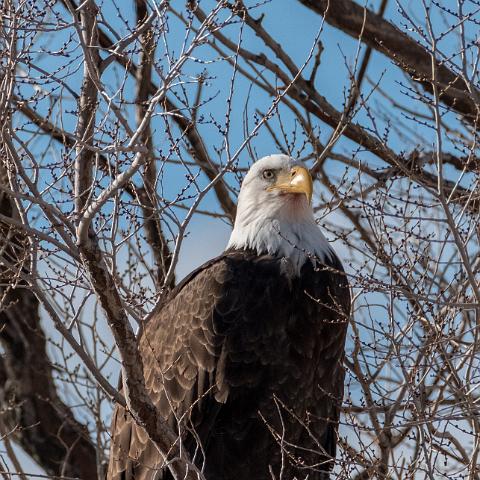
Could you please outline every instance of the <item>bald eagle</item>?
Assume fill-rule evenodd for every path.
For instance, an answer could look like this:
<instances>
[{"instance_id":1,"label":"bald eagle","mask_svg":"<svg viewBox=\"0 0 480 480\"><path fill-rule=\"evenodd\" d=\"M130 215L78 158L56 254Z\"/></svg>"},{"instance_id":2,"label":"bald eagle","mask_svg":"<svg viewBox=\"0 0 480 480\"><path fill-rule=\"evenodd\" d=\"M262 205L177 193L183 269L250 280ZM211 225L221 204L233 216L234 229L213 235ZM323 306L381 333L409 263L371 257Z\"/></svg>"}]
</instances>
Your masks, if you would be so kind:
<instances>
[{"instance_id":1,"label":"bald eagle","mask_svg":"<svg viewBox=\"0 0 480 480\"><path fill-rule=\"evenodd\" d=\"M339 410L343 395L344 371L342 365L350 305L349 287L341 263L316 224L311 206L313 183L307 168L286 155L271 155L255 162L242 182L234 228L225 252L189 274L171 293L168 299L150 319L139 338L147 388L158 411L159 421L167 421L180 436L183 446L208 480L327 479L335 459ZM113 415L111 451L107 477L111 480L151 480L172 478L158 450L124 408L118 405Z\"/></svg>"}]
</instances>

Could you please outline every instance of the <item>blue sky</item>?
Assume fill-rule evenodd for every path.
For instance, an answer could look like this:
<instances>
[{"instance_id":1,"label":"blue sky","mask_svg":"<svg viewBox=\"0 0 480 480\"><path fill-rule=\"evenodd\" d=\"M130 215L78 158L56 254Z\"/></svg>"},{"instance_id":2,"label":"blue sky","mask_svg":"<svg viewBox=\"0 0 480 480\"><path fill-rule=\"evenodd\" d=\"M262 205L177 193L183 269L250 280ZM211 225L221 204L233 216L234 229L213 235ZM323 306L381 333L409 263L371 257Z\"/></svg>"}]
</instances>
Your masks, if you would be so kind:
<instances>
[{"instance_id":1,"label":"blue sky","mask_svg":"<svg viewBox=\"0 0 480 480\"><path fill-rule=\"evenodd\" d=\"M225 115L232 68L207 47L201 47L195 54L202 62L192 60L186 65L182 79L186 81L207 70L209 79L203 90L203 98L212 98L198 111L205 119L199 128L215 161L225 162L227 157L223 144L224 138L210 119L214 118L221 122ZM252 13L256 17L265 12L263 25L282 45L286 52L300 65L306 58L322 22L321 18L297 2L282 0L275 0L260 7ZM341 110L348 88L348 67L352 67L359 42L326 24L319 41L325 46L315 88L337 108ZM177 268L177 275L179 279L206 260L221 253L227 241L231 227L223 220L196 215L190 223ZM74 30L70 26L62 31L44 35L36 40L34 47L36 64L49 72L56 71L56 76L62 76L67 71L72 73L66 81L73 90L79 92L82 75L81 53L78 48L70 53L68 67L64 57L47 53L48 50L59 50L70 35L76 36ZM244 141L244 115L248 114L250 130L253 126L255 108L265 112L271 104L271 98L255 89L250 92L250 82L237 75L235 79L230 134L231 150L235 151ZM45 115L53 104L53 119L67 130L74 133L77 115L74 111L74 101L66 89L55 83L43 87L50 95L41 94L43 98L35 107ZM405 77L390 61L374 51L369 65L368 74L374 82L381 79L380 86L396 100L409 104L404 92ZM123 36L128 30L121 17L131 25L135 24L131 2L122 2L121 11L117 11L109 0L99 2L104 18ZM254 159L275 152L279 150L264 127L251 142L254 158L244 149L240 155L240 167L248 167ZM186 183L184 167L168 165L161 179L163 196L171 200ZM184 26L172 18L167 36L170 53L177 54L185 34ZM284 108L279 108L288 141L292 141L297 130L297 142L293 149L294 154L303 143L292 115ZM158 115L153 122L153 138L158 154L165 154L169 147L162 120ZM124 77L122 69L112 65L104 75L108 93L114 96ZM261 43L249 29L243 28L242 45L255 52L265 51L273 61L275 56L263 48ZM58 149L47 147L47 139L43 138L31 144L32 151L44 155L47 162L58 159ZM417 145L405 142L392 130L388 145L397 152L413 150ZM407 120L410 127L426 138L421 148L430 149L434 141L433 131ZM396 2L391 0L385 17L404 30L405 23L398 11ZM335 147L335 151L351 156L357 147L351 142L342 138ZM325 167L334 178L343 175L345 166L330 160ZM313 123L322 142L328 138L331 128L313 119ZM126 76L125 101L134 99L134 81ZM218 210L214 195L210 193L199 208ZM234 40L239 38L240 27L237 23L224 31ZM383 165L369 153L359 152L358 157L377 166ZM371 121L363 110L354 120L369 128ZM422 16L420 2L402 2L418 14ZM342 227L343 218L335 213L328 217L329 221ZM234 190L239 188L237 179L231 174L227 176ZM274 117L269 123L276 132L280 131L278 118ZM374 93L370 100L373 104L384 101L379 93ZM125 109L129 122L135 123L132 107ZM437 16L434 21L434 27L443 28L443 19ZM206 12L214 2L202 0L201 5ZM335 247L342 257L345 252L340 242L336 242ZM165 52L164 47L160 41L156 51L159 57ZM70 22L70 15L58 7L66 23ZM443 45L447 51L453 51L457 46L453 43ZM376 119L382 130L388 126L384 119ZM380 1L367 2L371 9L377 9ZM185 2L171 2L179 8L183 8ZM32 92L32 87L22 87L22 92ZM178 86L175 90L182 99L182 91ZM364 82L364 92L369 91L369 84ZM72 207L70 201L63 206L67 210ZM180 217L185 213L176 209L176 213ZM201 185L209 183L202 176ZM51 177L45 176L44 183L48 183ZM18 115L17 119L20 124L24 119ZM306 68L307 75L312 65Z\"/></svg>"}]
</instances>

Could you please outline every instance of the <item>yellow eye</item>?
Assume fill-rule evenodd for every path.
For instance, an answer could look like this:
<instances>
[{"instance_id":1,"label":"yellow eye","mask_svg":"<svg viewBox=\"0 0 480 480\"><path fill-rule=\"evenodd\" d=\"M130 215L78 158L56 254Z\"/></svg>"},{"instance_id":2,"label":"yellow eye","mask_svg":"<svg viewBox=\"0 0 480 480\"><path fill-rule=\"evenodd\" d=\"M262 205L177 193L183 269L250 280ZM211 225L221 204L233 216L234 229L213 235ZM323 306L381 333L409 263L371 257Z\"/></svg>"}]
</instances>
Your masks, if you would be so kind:
<instances>
[{"instance_id":1,"label":"yellow eye","mask_svg":"<svg viewBox=\"0 0 480 480\"><path fill-rule=\"evenodd\" d=\"M275 175L273 170L267 169L268 170L264 170L262 174L264 179L265 179L269 180L274 178Z\"/></svg>"}]
</instances>

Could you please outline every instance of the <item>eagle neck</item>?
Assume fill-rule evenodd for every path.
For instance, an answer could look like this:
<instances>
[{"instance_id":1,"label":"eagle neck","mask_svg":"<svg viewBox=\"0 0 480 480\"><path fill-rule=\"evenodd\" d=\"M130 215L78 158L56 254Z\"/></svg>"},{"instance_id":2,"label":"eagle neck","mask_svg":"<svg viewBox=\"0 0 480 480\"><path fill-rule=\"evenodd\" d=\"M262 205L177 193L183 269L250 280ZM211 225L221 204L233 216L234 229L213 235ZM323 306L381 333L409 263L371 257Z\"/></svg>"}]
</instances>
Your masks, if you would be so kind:
<instances>
[{"instance_id":1,"label":"eagle neck","mask_svg":"<svg viewBox=\"0 0 480 480\"><path fill-rule=\"evenodd\" d=\"M258 255L268 254L283 260L282 271L289 277L299 276L303 265L309 259L313 264L317 261L324 263L329 261L332 257L333 251L318 227L312 215L292 220L288 218L276 218L256 216L248 221L244 218L237 218L227 249L244 250L254 251Z\"/></svg>"}]
</instances>

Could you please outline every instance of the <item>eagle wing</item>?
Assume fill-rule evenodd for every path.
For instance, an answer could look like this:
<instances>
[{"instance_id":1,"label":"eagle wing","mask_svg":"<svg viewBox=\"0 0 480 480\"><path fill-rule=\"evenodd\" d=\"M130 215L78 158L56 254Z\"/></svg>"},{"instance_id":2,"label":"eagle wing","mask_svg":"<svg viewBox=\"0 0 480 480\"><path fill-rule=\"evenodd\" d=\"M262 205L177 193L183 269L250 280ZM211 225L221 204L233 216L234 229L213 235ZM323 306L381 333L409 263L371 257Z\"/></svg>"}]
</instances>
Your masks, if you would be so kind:
<instances>
[{"instance_id":1,"label":"eagle wing","mask_svg":"<svg viewBox=\"0 0 480 480\"><path fill-rule=\"evenodd\" d=\"M211 407L225 401L227 394L221 378L215 379L221 338L214 333L212 313L216 305L225 304L221 297L224 293L223 285L229 281L234 273L228 264L220 257L208 262L185 278L173 291L166 302L150 320L142 332L140 339L140 349L144 365L146 387L161 418L166 419L173 429L177 430L179 420L186 424L195 403L197 418L200 411L207 422L199 422L204 430L208 430L207 421L214 422L215 414ZM112 420L112 440L107 478L111 480L144 480L163 477L153 474L162 470L163 460L157 449L143 429L138 426L122 406L117 405ZM240 299L232 290L229 294L230 309L235 310ZM213 394L220 402L205 402L205 398Z\"/></svg>"},{"instance_id":2,"label":"eagle wing","mask_svg":"<svg viewBox=\"0 0 480 480\"><path fill-rule=\"evenodd\" d=\"M213 425L222 414L222 409L230 394L230 389L249 390L241 406L241 416L230 410L227 415L234 418L235 425L231 427L239 436L246 428L241 422L247 423L257 412L256 398L264 396L270 374L286 367L278 364L283 355L271 354L263 348L270 341L268 336L278 335L274 326L261 330L259 320L272 316L271 312L276 310L275 299L288 298L290 285L287 280L272 285L271 279L279 276L278 260L268 256L249 255L245 252L233 252L208 262L190 275L176 287L165 304L149 321L140 337L140 350L143 357L146 385L160 418L166 420L175 431L181 430L186 442L201 438L201 446L206 449ZM324 424L323 416L336 420L338 416L338 401L343 395L343 371L340 364L343 353L346 324L345 320L338 322L339 314L333 306L336 302L344 312L348 312L350 303L348 287L343 277L326 270L322 275L314 272L310 282L311 290L298 293L306 296L307 312L317 319L319 309L323 311L325 341L320 353L313 343L313 333L296 328L291 332L285 332L285 344L278 346L278 353L285 349L297 349L302 356L321 356L325 358L324 366L311 373L312 390L317 382L324 383L326 391L319 393L318 406L313 414ZM144 430L137 425L123 407L117 406L113 416L110 460L107 478L111 480L148 480L171 477L161 471L164 464L163 458ZM327 453L335 455L335 438L328 440L337 430L334 426L322 429L320 442L327 445ZM302 392L298 385L285 384L284 396L293 402L302 403ZM325 308L318 301L330 297ZM324 401L330 395L335 397L337 401ZM288 372L302 378L303 372ZM239 333L231 335L233 329Z\"/></svg>"}]
</instances>

